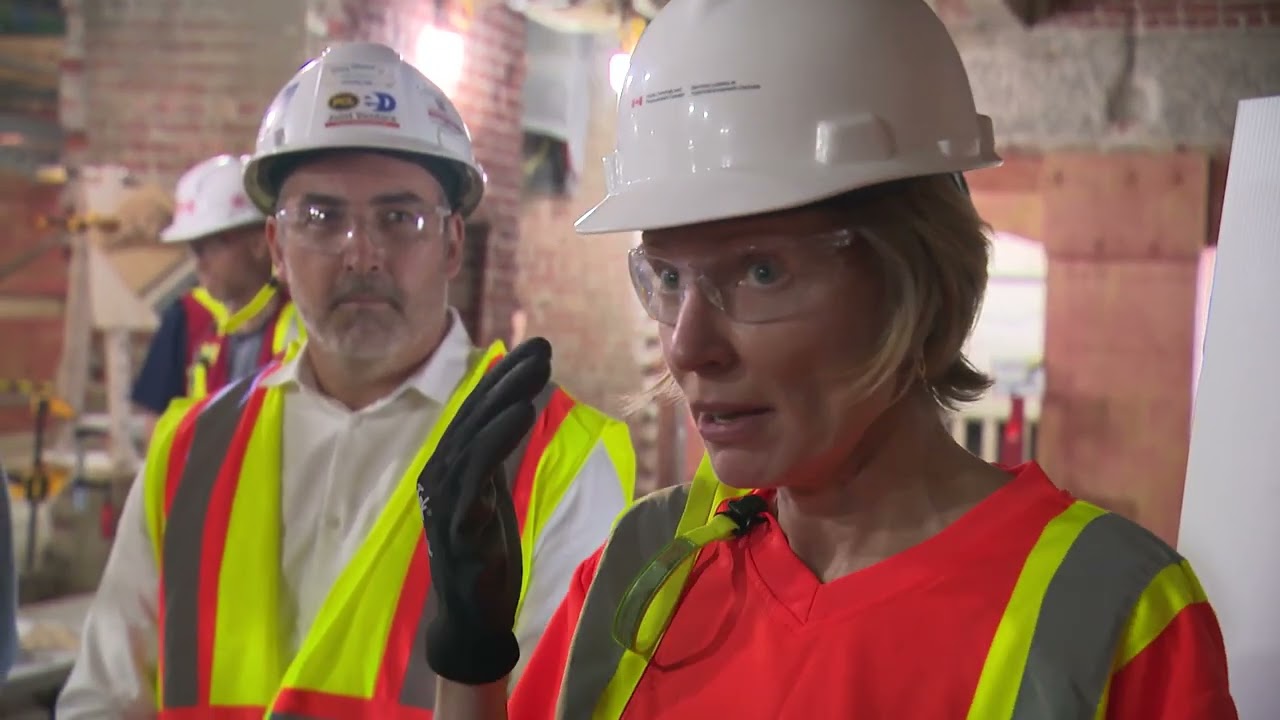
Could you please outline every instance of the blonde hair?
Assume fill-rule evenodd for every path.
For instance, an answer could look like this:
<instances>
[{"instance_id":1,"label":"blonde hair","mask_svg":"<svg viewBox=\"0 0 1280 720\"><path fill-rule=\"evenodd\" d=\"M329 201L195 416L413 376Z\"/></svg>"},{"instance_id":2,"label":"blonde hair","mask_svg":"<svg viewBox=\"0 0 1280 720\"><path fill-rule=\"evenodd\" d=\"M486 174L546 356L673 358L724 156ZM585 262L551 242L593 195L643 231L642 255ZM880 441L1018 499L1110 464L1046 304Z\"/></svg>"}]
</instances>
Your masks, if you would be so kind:
<instances>
[{"instance_id":1,"label":"blonde hair","mask_svg":"<svg viewBox=\"0 0 1280 720\"><path fill-rule=\"evenodd\" d=\"M961 404L977 400L991 386L991 379L973 366L963 353L963 346L972 330L986 289L990 246L987 224L980 218L967 195L950 176L940 175L898 181L859 190L816 203L813 207L845 216L855 228L882 280L887 314L876 354L866 364L849 372L857 392L864 397L907 372L905 391L919 384L941 408L956 410ZM625 400L628 412L638 412L653 402L679 401L682 392L666 368L654 386Z\"/></svg>"}]
</instances>

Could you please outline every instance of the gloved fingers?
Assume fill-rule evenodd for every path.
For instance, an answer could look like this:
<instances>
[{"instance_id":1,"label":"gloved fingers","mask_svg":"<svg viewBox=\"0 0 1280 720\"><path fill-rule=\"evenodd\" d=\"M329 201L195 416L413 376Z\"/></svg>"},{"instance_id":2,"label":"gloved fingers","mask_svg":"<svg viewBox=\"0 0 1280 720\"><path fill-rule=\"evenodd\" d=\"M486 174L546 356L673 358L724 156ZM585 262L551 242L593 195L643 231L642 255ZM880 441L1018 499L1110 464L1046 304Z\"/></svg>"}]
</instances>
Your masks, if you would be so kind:
<instances>
[{"instance_id":1,"label":"gloved fingers","mask_svg":"<svg viewBox=\"0 0 1280 720\"><path fill-rule=\"evenodd\" d=\"M493 415L492 407L510 404L502 397L514 386L517 391L529 387L524 384L532 379L502 382L510 376L529 378L530 372L535 379L542 371L532 372L545 365L548 379L550 374L551 346L544 338L534 337L523 342L497 362L485 375L463 403L450 426L441 438L440 447L452 448L459 436L465 439L480 425L484 424L487 415ZM546 384L545 379L529 397L535 396ZM532 367L527 363L534 361ZM522 397L522 392L515 397Z\"/></svg>"},{"instance_id":2,"label":"gloved fingers","mask_svg":"<svg viewBox=\"0 0 1280 720\"><path fill-rule=\"evenodd\" d=\"M456 491L446 487L462 468L462 454L468 446L473 444L478 433L485 430L500 414L510 407L521 404L531 407L531 401L546 385L550 376L550 367L545 358L526 358L500 378L501 384L491 385L488 397L480 397L478 388L468 399L473 408L469 418L463 418L460 413L449 425L432 456L417 477L419 498L424 514L424 523L435 511L431 507L442 503L453 506ZM522 434L515 438L517 445ZM527 425L532 426L533 420L529 420Z\"/></svg>"},{"instance_id":3,"label":"gloved fingers","mask_svg":"<svg viewBox=\"0 0 1280 720\"><path fill-rule=\"evenodd\" d=\"M449 514L449 533L451 543L456 543L479 532L495 519L495 507L502 498L496 494L495 479L505 485L502 468L507 457L517 448L536 420L536 412L530 401L522 400L504 409L469 440L450 464L449 481L458 485L446 491L445 496L456 496L456 504ZM506 502L510 504L510 496L506 495Z\"/></svg>"},{"instance_id":4,"label":"gloved fingers","mask_svg":"<svg viewBox=\"0 0 1280 720\"><path fill-rule=\"evenodd\" d=\"M526 358L499 377L482 397L473 392L471 397L478 398L476 405L467 417L458 419L451 427L452 432L447 442L442 439L442 446L456 452L507 407L518 402L531 402L546 386L550 378L550 363L548 357L535 355Z\"/></svg>"}]
</instances>

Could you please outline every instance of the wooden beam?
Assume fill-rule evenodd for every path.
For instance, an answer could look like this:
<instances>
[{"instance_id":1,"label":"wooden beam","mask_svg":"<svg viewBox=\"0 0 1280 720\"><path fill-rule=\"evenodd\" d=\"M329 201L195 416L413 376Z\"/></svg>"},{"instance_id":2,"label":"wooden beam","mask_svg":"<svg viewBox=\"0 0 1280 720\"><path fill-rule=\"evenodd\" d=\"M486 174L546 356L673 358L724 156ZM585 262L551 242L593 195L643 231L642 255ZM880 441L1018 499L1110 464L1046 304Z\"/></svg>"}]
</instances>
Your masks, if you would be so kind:
<instances>
[{"instance_id":1,"label":"wooden beam","mask_svg":"<svg viewBox=\"0 0 1280 720\"><path fill-rule=\"evenodd\" d=\"M1041 155L1010 151L1002 152L1004 163L1000 166L966 173L965 178L972 192L1040 193L1043 159Z\"/></svg>"},{"instance_id":2,"label":"wooden beam","mask_svg":"<svg viewBox=\"0 0 1280 720\"><path fill-rule=\"evenodd\" d=\"M57 318L61 316L64 310L63 299L37 296L0 296L0 319L16 319Z\"/></svg>"}]
</instances>

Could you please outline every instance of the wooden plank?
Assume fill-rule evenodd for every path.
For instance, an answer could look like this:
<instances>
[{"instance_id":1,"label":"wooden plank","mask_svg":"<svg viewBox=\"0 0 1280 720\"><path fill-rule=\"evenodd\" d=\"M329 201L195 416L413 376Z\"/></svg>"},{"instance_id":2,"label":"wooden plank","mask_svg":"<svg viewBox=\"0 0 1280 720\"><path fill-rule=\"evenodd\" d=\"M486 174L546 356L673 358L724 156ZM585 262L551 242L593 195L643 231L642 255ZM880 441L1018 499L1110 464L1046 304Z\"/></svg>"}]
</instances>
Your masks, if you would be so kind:
<instances>
[{"instance_id":1,"label":"wooden plank","mask_svg":"<svg viewBox=\"0 0 1280 720\"><path fill-rule=\"evenodd\" d=\"M1001 166L965 173L966 181L972 193L989 192L1029 194L1038 194L1040 190L1044 158L1038 154L1010 151L1003 155L1004 162Z\"/></svg>"},{"instance_id":2,"label":"wooden plank","mask_svg":"<svg viewBox=\"0 0 1280 720\"><path fill-rule=\"evenodd\" d=\"M1055 480L1080 496L1127 515L1170 542L1176 537L1190 427L1195 308L1199 260L1205 243L1208 202L1208 158L1199 153L1065 153L1045 156L1043 239L1049 259L1046 304L1046 388L1041 429L1040 458Z\"/></svg>"},{"instance_id":3,"label":"wooden plank","mask_svg":"<svg viewBox=\"0 0 1280 720\"><path fill-rule=\"evenodd\" d=\"M64 309L62 298L34 296L0 296L0 319L16 319L20 320L38 318L60 318Z\"/></svg>"},{"instance_id":4,"label":"wooden plank","mask_svg":"<svg viewBox=\"0 0 1280 720\"><path fill-rule=\"evenodd\" d=\"M1207 243L1209 215L1209 156L1203 152L1171 153L1055 153L1046 156L1042 168L1042 187L1046 200L1044 219L1046 248L1051 255L1136 260L1159 258L1197 259Z\"/></svg>"}]
</instances>

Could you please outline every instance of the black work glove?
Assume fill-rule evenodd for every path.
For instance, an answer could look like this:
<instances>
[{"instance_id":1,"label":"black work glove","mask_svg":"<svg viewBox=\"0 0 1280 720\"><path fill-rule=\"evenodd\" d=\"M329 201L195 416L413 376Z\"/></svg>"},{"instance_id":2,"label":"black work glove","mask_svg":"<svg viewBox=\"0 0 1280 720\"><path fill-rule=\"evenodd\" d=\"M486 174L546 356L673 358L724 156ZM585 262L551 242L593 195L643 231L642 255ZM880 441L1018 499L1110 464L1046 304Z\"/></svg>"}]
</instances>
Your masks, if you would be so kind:
<instances>
[{"instance_id":1,"label":"black work glove","mask_svg":"<svg viewBox=\"0 0 1280 720\"><path fill-rule=\"evenodd\" d=\"M519 660L519 650L513 630L522 578L520 533L502 465L532 427L537 415L532 402L550 380L551 345L543 338L531 338L511 351L490 370L464 402L417 479L429 551L432 592L438 602L438 611L427 627L427 662L438 676L470 686L498 681L510 673Z\"/></svg>"}]
</instances>

